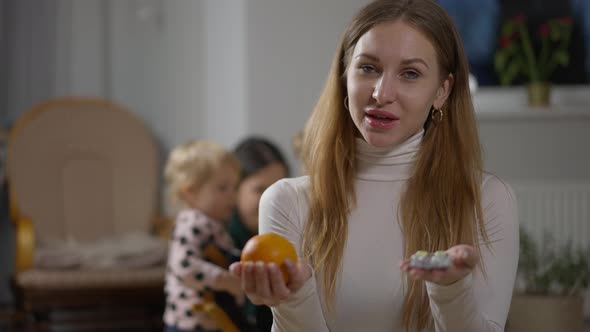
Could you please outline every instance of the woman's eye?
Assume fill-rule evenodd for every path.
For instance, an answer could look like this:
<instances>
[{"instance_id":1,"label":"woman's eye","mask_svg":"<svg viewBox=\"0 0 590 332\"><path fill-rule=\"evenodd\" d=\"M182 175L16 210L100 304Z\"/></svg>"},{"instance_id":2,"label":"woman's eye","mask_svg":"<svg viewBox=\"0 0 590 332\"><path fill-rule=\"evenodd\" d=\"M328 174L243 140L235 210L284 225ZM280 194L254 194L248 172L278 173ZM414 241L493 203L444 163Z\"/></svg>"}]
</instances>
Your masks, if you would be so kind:
<instances>
[{"instance_id":1,"label":"woman's eye","mask_svg":"<svg viewBox=\"0 0 590 332\"><path fill-rule=\"evenodd\" d=\"M407 79L416 79L420 76L418 72L411 70L410 71L406 71L402 73L402 76Z\"/></svg>"},{"instance_id":2,"label":"woman's eye","mask_svg":"<svg viewBox=\"0 0 590 332\"><path fill-rule=\"evenodd\" d=\"M361 65L360 68L362 72L367 73L372 73L376 72L376 68L374 66L370 65Z\"/></svg>"}]
</instances>

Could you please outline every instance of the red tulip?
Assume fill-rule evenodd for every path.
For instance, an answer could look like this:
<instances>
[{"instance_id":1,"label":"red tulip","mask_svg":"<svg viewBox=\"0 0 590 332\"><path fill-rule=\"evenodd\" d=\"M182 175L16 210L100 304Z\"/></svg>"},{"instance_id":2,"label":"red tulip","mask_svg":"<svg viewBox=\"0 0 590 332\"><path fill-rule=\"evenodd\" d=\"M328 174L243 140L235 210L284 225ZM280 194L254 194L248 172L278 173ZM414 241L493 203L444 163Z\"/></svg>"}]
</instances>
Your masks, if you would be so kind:
<instances>
[{"instance_id":1,"label":"red tulip","mask_svg":"<svg viewBox=\"0 0 590 332\"><path fill-rule=\"evenodd\" d=\"M513 23L518 24L524 24L526 20L525 16L521 14L516 16L512 18Z\"/></svg>"},{"instance_id":2,"label":"red tulip","mask_svg":"<svg viewBox=\"0 0 590 332\"><path fill-rule=\"evenodd\" d=\"M501 48L504 49L508 47L511 44L512 40L511 38L507 37L503 36L505 37L501 37L499 43Z\"/></svg>"},{"instance_id":3,"label":"red tulip","mask_svg":"<svg viewBox=\"0 0 590 332\"><path fill-rule=\"evenodd\" d=\"M566 17L568 16L560 18L559 17L558 22L559 22L565 25L569 25L573 24L573 19L570 17Z\"/></svg>"},{"instance_id":4,"label":"red tulip","mask_svg":"<svg viewBox=\"0 0 590 332\"><path fill-rule=\"evenodd\" d=\"M550 28L548 23L543 23L539 28L539 35L543 38L545 38L549 36L550 32Z\"/></svg>"}]
</instances>

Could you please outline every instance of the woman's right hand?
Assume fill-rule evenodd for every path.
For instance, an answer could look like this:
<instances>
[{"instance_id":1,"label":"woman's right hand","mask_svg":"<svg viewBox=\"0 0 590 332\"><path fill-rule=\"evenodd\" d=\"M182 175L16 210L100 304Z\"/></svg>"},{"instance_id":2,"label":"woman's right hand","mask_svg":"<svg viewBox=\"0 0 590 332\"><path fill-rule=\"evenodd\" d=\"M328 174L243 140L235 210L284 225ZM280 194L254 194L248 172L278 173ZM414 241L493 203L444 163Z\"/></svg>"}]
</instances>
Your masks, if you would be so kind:
<instances>
[{"instance_id":1,"label":"woman's right hand","mask_svg":"<svg viewBox=\"0 0 590 332\"><path fill-rule=\"evenodd\" d=\"M240 278L242 288L252 303L258 305L276 306L287 300L293 294L299 290L303 285L312 275L312 271L310 266L304 259L296 263L290 260L285 260L284 265L289 275L289 282L285 283L283 276L279 267L275 263L253 262L237 262L232 264L229 269L232 274Z\"/></svg>"}]
</instances>

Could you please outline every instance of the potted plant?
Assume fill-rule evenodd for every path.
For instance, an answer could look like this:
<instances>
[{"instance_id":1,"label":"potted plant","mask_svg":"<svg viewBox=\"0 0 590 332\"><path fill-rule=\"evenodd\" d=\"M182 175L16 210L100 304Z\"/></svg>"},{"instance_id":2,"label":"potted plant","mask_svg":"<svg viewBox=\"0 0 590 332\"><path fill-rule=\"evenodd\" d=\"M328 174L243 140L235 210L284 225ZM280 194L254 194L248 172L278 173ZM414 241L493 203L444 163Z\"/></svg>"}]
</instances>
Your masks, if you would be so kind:
<instances>
[{"instance_id":1,"label":"potted plant","mask_svg":"<svg viewBox=\"0 0 590 332\"><path fill-rule=\"evenodd\" d=\"M538 26L537 34L539 47L536 47L528 30L525 17L521 15L508 20L503 24L498 49L495 54L494 65L502 85L510 85L517 77L524 77L528 82L527 86L529 105L534 106L547 106L550 101L550 77L558 66L567 66L570 60L568 50L572 32L572 18L566 17L552 19Z\"/></svg>"},{"instance_id":2,"label":"potted plant","mask_svg":"<svg viewBox=\"0 0 590 332\"><path fill-rule=\"evenodd\" d=\"M590 283L590 257L588 252L581 250L574 250L569 243L562 247L554 246L550 236L546 236L547 239L540 248L525 230L521 228L520 235L520 256L518 270L517 288L513 297L508 320L507 332L533 331L540 332L558 331L583 332L584 317L583 306L584 302L583 293L588 287Z\"/></svg>"}]
</instances>

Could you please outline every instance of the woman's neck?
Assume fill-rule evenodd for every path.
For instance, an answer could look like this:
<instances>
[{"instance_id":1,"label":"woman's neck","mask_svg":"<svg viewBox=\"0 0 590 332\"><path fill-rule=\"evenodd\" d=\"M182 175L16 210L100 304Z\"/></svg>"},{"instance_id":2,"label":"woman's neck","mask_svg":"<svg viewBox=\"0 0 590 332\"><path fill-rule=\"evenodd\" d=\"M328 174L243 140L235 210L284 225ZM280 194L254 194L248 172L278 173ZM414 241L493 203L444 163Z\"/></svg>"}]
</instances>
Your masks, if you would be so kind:
<instances>
[{"instance_id":1,"label":"woman's neck","mask_svg":"<svg viewBox=\"0 0 590 332\"><path fill-rule=\"evenodd\" d=\"M356 153L357 167L357 177L364 180L383 181L387 181L404 180L410 177L413 165L425 131L421 130L397 146L391 147L375 147L370 145L362 139L356 138L357 149Z\"/></svg>"}]
</instances>

